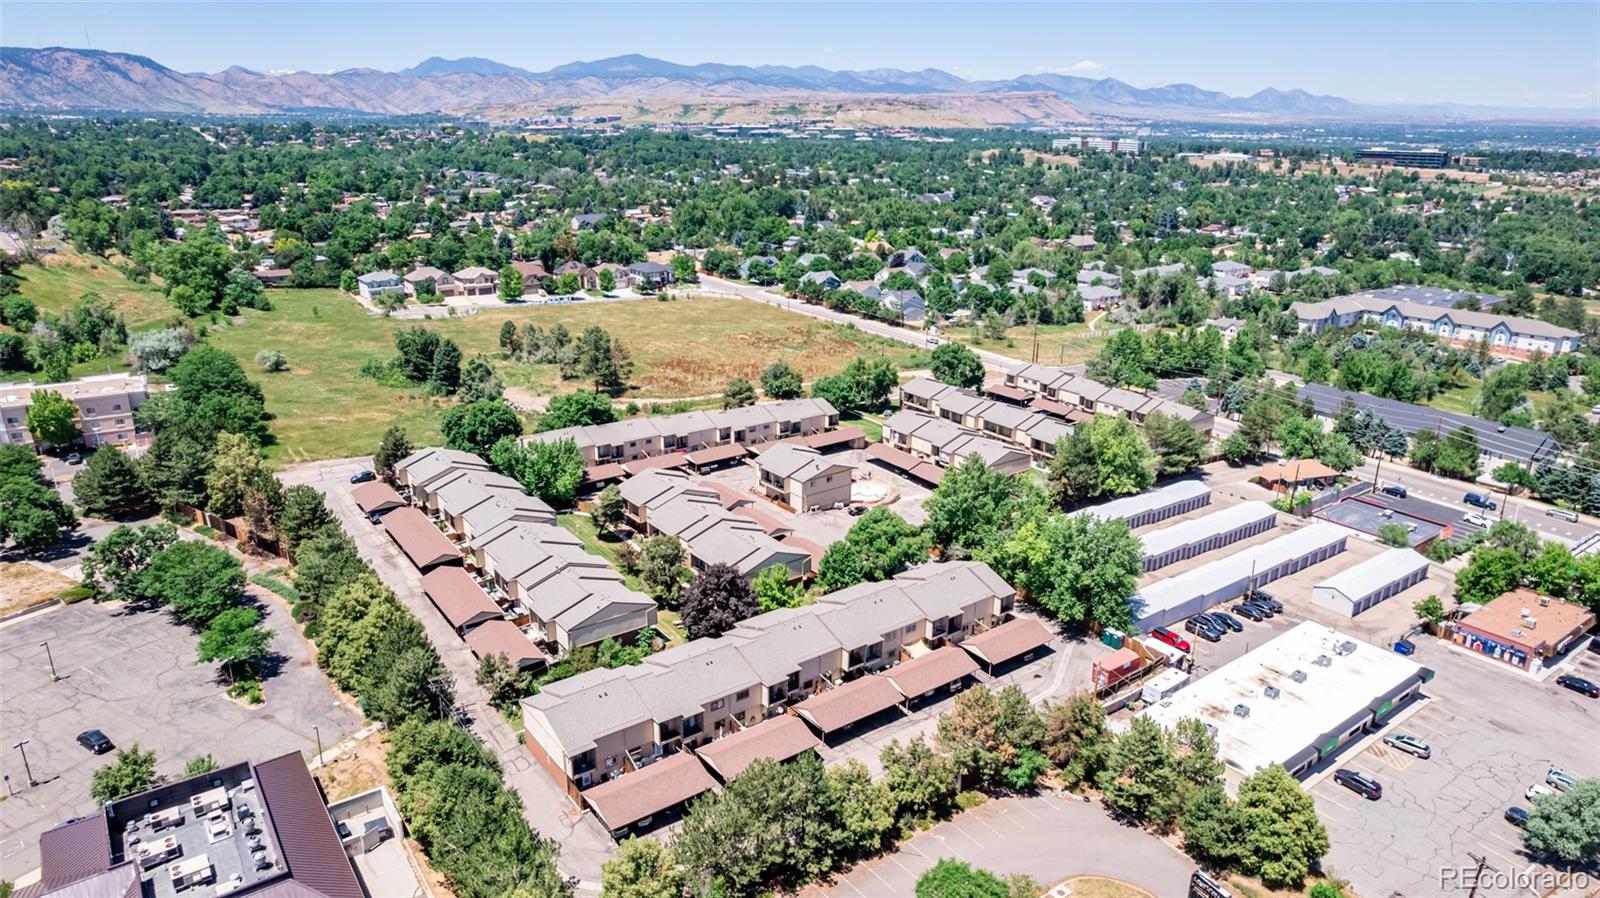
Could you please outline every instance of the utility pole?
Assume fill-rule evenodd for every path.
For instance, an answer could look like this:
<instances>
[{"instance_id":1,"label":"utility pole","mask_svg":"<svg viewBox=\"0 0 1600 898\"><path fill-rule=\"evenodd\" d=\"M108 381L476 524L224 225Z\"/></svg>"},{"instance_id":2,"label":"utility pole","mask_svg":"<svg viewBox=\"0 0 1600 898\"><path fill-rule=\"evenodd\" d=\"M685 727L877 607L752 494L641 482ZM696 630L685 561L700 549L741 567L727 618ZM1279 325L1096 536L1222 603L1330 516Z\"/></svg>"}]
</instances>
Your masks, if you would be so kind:
<instances>
[{"instance_id":1,"label":"utility pole","mask_svg":"<svg viewBox=\"0 0 1600 898\"><path fill-rule=\"evenodd\" d=\"M1476 898L1479 883L1482 874L1486 869L1495 872L1499 872L1498 869L1489 864L1485 857L1468 852L1469 856L1478 864L1473 876L1473 882L1467 898Z\"/></svg>"}]
</instances>

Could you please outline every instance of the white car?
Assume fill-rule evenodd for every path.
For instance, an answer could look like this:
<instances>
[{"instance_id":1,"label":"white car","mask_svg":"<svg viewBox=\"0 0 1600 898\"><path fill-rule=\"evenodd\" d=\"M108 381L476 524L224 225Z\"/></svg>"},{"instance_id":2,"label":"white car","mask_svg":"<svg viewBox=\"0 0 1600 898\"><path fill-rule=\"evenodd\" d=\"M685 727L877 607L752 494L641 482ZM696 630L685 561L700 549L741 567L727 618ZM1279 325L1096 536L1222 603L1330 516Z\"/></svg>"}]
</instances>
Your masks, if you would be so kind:
<instances>
[{"instance_id":1,"label":"white car","mask_svg":"<svg viewBox=\"0 0 1600 898\"><path fill-rule=\"evenodd\" d=\"M1474 525L1478 527L1487 529L1491 526L1491 522L1484 516L1475 512L1467 513L1463 516L1462 520L1466 523Z\"/></svg>"},{"instance_id":2,"label":"white car","mask_svg":"<svg viewBox=\"0 0 1600 898\"><path fill-rule=\"evenodd\" d=\"M1547 796L1556 794L1554 789L1543 783L1536 783L1529 786L1525 792L1525 798L1532 800L1538 796Z\"/></svg>"}]
</instances>

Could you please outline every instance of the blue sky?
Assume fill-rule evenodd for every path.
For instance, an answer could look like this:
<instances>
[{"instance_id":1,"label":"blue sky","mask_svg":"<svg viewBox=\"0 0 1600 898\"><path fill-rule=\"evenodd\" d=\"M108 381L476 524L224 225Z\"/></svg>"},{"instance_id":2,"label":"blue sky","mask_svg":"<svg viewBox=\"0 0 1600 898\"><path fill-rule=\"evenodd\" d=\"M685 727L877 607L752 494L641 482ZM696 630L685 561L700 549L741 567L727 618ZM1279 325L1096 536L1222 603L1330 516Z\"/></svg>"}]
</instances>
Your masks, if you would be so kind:
<instances>
[{"instance_id":1,"label":"blue sky","mask_svg":"<svg viewBox=\"0 0 1600 898\"><path fill-rule=\"evenodd\" d=\"M1045 70L1118 78L1142 88L1181 81L1238 95L1268 87L1301 88L1369 103L1447 101L1501 105L1574 107L1600 112L1600 3L1589 0L1561 3L1344 2L1032 3L928 2L850 3L543 3L345 2L30 3L6 1L0 33L4 45L93 47L142 54L182 71L214 71L236 64L259 70L409 67L427 56L484 56L537 71L572 60L636 52L680 62L812 64L833 68L941 68L969 78L1000 78Z\"/></svg>"}]
</instances>

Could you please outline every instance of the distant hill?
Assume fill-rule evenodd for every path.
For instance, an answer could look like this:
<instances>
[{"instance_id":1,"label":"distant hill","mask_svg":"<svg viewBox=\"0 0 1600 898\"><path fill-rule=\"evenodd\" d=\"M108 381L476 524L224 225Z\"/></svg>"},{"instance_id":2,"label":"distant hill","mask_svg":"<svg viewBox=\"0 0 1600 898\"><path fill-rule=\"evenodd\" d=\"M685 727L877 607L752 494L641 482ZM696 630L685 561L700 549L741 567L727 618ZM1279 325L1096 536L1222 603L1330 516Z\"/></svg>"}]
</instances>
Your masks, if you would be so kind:
<instances>
[{"instance_id":1,"label":"distant hill","mask_svg":"<svg viewBox=\"0 0 1600 898\"><path fill-rule=\"evenodd\" d=\"M1402 118L1583 119L1581 110L1517 110L1447 104L1375 107L1296 89L1265 89L1241 98L1183 83L1140 89L1119 80L1036 73L999 81L970 81L939 69L832 70L816 66L749 66L708 63L686 65L636 54L567 63L540 73L482 58L431 58L396 73L361 67L326 73L254 71L237 66L213 73L180 73L144 56L85 49L0 47L0 107L14 109L236 114L340 112L379 114L457 113L511 107L528 110L607 98L767 101L785 96L802 104L838 97L845 106L867 101L878 106L893 97L992 97L984 102L960 101L969 110L999 110L997 124L1078 120L1085 113L1126 118L1249 121L1365 120ZM1015 104L992 96L1053 94L1054 102ZM953 101L941 100L931 105L948 108Z\"/></svg>"}]
</instances>

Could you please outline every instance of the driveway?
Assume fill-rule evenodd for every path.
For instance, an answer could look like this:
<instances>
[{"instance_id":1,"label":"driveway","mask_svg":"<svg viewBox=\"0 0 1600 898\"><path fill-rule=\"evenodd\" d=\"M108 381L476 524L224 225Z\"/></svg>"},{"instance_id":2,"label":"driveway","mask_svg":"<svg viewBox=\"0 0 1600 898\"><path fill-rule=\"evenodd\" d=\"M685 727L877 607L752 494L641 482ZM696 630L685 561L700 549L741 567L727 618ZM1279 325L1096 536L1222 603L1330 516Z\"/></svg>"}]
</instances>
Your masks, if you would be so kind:
<instances>
[{"instance_id":1,"label":"driveway","mask_svg":"<svg viewBox=\"0 0 1600 898\"><path fill-rule=\"evenodd\" d=\"M564 875L577 878L585 891L598 891L601 865L615 852L615 844L592 815L577 811L565 794L534 762L505 718L492 708L475 678L478 661L422 591L420 573L379 527L370 523L351 499L349 475L370 466L369 457L308 463L283 469L278 474L285 485L309 484L325 495L328 506L357 544L360 554L421 622L454 680L458 703L467 709L472 719L471 730L495 755L502 766L503 779L521 795L525 817L538 833L559 843L561 851L557 864Z\"/></svg>"},{"instance_id":2,"label":"driveway","mask_svg":"<svg viewBox=\"0 0 1600 898\"><path fill-rule=\"evenodd\" d=\"M1026 874L1045 886L1075 875L1092 875L1124 880L1159 896L1184 896L1194 864L1169 844L1145 832L1115 823L1100 805L1070 796L1046 795L995 799L938 825L901 844L895 851L852 867L825 885L813 886L800 893L807 898L903 898L914 894L916 879L943 857L964 861L1002 875Z\"/></svg>"},{"instance_id":3,"label":"driveway","mask_svg":"<svg viewBox=\"0 0 1600 898\"><path fill-rule=\"evenodd\" d=\"M358 713L338 699L297 632L287 609L275 598L252 586L249 594L263 612L265 625L272 633L277 669L264 679L265 704L249 708L227 698L215 665L196 662L196 635L158 611L131 611L117 605L83 602L32 614L0 626L0 731L6 736L0 768L12 793L0 812L0 879L12 880L38 865L37 838L42 831L95 809L88 792L92 770L112 762L113 755L93 756L74 743L77 732L98 727L121 749L136 744L157 753L157 772L175 778L190 759L209 753L220 763L263 760L297 750L309 757L316 751L318 728L324 746L332 746L364 724ZM27 765L40 785L30 788L21 753L11 745L26 739ZM61 679L52 682L44 641Z\"/></svg>"}]
</instances>

